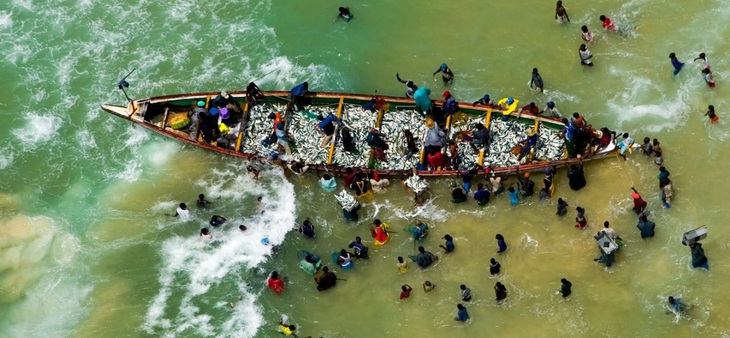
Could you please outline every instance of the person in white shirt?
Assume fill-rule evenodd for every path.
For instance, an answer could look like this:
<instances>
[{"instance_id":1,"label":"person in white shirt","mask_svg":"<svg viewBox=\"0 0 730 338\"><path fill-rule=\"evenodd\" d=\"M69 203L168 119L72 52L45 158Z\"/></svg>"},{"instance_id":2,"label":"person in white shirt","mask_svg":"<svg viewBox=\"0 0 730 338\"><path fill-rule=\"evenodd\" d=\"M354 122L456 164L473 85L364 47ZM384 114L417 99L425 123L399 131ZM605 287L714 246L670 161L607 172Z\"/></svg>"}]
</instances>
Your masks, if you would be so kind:
<instances>
[{"instance_id":1,"label":"person in white shirt","mask_svg":"<svg viewBox=\"0 0 730 338\"><path fill-rule=\"evenodd\" d=\"M179 216L181 220L186 221L187 221L191 220L191 216L189 211L185 203L180 203L174 215L171 216L175 217Z\"/></svg>"},{"instance_id":2,"label":"person in white shirt","mask_svg":"<svg viewBox=\"0 0 730 338\"><path fill-rule=\"evenodd\" d=\"M206 239L212 239L212 233L211 235L208 228L202 228L200 232L200 237Z\"/></svg>"},{"instance_id":3,"label":"person in white shirt","mask_svg":"<svg viewBox=\"0 0 730 338\"><path fill-rule=\"evenodd\" d=\"M619 237L614 229L609 227L609 223L610 222L606 221L604 223L604 228L599 231L599 233L604 233L613 241L615 241Z\"/></svg>"}]
</instances>

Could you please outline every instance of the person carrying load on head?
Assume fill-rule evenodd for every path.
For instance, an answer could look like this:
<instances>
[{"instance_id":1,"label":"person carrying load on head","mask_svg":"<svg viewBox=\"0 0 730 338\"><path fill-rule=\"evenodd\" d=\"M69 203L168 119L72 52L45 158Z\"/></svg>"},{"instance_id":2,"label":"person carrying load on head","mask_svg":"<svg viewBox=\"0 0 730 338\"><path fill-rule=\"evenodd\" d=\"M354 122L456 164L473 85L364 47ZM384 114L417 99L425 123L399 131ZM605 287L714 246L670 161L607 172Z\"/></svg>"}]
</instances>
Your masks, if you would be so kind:
<instances>
[{"instance_id":1,"label":"person carrying load on head","mask_svg":"<svg viewBox=\"0 0 730 338\"><path fill-rule=\"evenodd\" d=\"M439 73L442 73L442 79L445 84L449 84L453 83L454 75L450 68L447 66L448 65L444 63L440 65L440 66L433 74L434 76Z\"/></svg>"},{"instance_id":2,"label":"person carrying load on head","mask_svg":"<svg viewBox=\"0 0 730 338\"><path fill-rule=\"evenodd\" d=\"M502 119L502 121L506 121L508 120L508 116L517 109L519 102L519 100L512 97L507 97L498 101L497 103L500 108L503 109L502 114L503 114Z\"/></svg>"},{"instance_id":3,"label":"person carrying load on head","mask_svg":"<svg viewBox=\"0 0 730 338\"><path fill-rule=\"evenodd\" d=\"M406 89L407 89L406 93L406 97L409 98L413 99L415 93L419 88L415 85L413 81L408 80L408 81L403 80L399 77L399 73L396 74L398 81L406 85Z\"/></svg>"},{"instance_id":4,"label":"person carrying load on head","mask_svg":"<svg viewBox=\"0 0 730 338\"><path fill-rule=\"evenodd\" d=\"M308 88L308 83L306 81L292 88L290 92L291 96L291 101L295 110L299 111L304 109L304 96L309 93Z\"/></svg>"},{"instance_id":5,"label":"person carrying load on head","mask_svg":"<svg viewBox=\"0 0 730 338\"><path fill-rule=\"evenodd\" d=\"M322 131L324 135L320 144L320 147L326 147L332 140L335 133L336 128L336 124L340 122L340 119L334 114L331 113L326 116L328 117L323 117L319 114L317 118L319 122L318 125L318 129Z\"/></svg>"}]
</instances>

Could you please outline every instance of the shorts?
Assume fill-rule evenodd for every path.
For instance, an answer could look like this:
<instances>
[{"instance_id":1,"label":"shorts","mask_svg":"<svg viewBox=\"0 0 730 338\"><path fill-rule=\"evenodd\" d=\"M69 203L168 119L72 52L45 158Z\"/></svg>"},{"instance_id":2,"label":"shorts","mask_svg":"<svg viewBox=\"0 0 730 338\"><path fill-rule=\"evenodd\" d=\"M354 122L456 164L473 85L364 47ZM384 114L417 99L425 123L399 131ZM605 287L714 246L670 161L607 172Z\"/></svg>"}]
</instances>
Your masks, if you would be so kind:
<instances>
[{"instance_id":1,"label":"shorts","mask_svg":"<svg viewBox=\"0 0 730 338\"><path fill-rule=\"evenodd\" d=\"M716 114L714 117L710 119L710 120L712 124L716 123L719 119L719 118ZM710 86L713 87L715 86Z\"/></svg>"}]
</instances>

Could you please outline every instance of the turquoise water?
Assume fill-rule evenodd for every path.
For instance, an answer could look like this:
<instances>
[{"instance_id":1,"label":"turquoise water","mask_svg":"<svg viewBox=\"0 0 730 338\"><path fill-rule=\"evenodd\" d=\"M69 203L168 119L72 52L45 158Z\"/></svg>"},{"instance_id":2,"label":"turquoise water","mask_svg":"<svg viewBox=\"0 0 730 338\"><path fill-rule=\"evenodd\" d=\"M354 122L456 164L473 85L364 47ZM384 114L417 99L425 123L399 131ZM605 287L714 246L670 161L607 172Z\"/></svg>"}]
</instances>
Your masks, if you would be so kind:
<instances>
[{"instance_id":1,"label":"turquoise water","mask_svg":"<svg viewBox=\"0 0 730 338\"><path fill-rule=\"evenodd\" d=\"M0 337L43 336L206 336L275 337L279 316L287 314L303 335L334 337L409 336L471 336L485 332L513 336L729 336L730 309L722 302L730 296L723 283L728 277L724 200L728 154L726 67L729 10L723 1L652 1L564 3L573 22L563 26L553 22L553 2L529 0L520 3L380 1L358 3L318 1L151 1L119 2L64 1L52 3L14 0L0 4L0 72L6 84L0 94L0 113L7 121L0 126L0 194ZM143 97L185 92L240 89L254 78L263 89L286 89L306 79L314 90L403 95L403 85L395 81L395 73L432 89L435 99L446 87L431 73L445 61L457 75L449 90L461 101L473 101L487 92L497 99L509 95L541 105L552 99L563 113L582 112L591 124L660 139L676 192L672 209L662 210L656 185L657 167L637 153L624 162L611 158L586 165L588 187L580 192L569 191L564 171L559 171L557 193L571 204L565 220L553 216L555 206L528 199L511 208L505 198L495 198L490 206L452 205L448 200L448 180L432 181L433 199L415 208L398 182L364 205L358 224L345 224L333 197L319 189L314 178L286 179L279 167L265 167L259 182L244 175L246 163L180 144L103 113L98 104L125 102L115 83L131 69L129 95ZM327 293L316 293L310 279L297 268L296 250L306 249L327 257L359 235L369 241L367 227L375 216L387 221L396 229L391 243L372 251L372 258L351 271L336 273L345 280ZM395 272L395 257L414 254L414 245L403 229L417 217L430 223L433 232L423 245L435 252L447 232L456 238L457 252L426 271ZM614 268L605 269L591 261L597 255L591 235L608 219L626 241ZM711 236L703 242L712 270L701 271L689 269L689 249L678 243L683 232L707 223ZM628 192L633 185L646 197L658 228L655 239L640 240ZM214 201L209 210L193 210L194 220L186 223L168 216L181 201L191 205L201 191ZM463 325L453 321L460 283L469 284L476 298L467 306L473 320ZM586 23L597 38L590 46L596 67L582 68L577 55L581 25ZM495 250L494 233L504 234L511 250L498 259L503 267L502 277L488 277L487 265ZM227 216L230 222L206 244L196 234L213 213ZM710 91L699 75L700 65L691 61L701 52L708 53L718 87ZM665 297L673 294L694 305L686 318L665 314ZM287 291L278 297L264 287L266 275L275 268L285 276ZM318 238L310 242L291 230L307 216L317 225ZM547 94L535 94L526 85L533 67L540 68ZM611 16L627 32L622 36L601 31L598 15ZM573 207L585 206L590 227L582 232L572 227ZM554 294L563 276L574 282L573 295L566 302ZM497 280L508 286L509 298L503 306L494 303L492 287ZM674 51L687 65L678 76L672 77L668 54ZM356 19L346 24L335 19L337 5L349 5ZM402 282L415 286L411 299L402 303L396 298ZM711 126L703 115L708 104L715 104L721 121ZM425 295L419 287L426 278L438 284L435 291ZM276 253L259 242L264 235L279 247ZM237 224L247 224L250 230L240 234ZM257 196L264 196L261 207L254 204Z\"/></svg>"}]
</instances>

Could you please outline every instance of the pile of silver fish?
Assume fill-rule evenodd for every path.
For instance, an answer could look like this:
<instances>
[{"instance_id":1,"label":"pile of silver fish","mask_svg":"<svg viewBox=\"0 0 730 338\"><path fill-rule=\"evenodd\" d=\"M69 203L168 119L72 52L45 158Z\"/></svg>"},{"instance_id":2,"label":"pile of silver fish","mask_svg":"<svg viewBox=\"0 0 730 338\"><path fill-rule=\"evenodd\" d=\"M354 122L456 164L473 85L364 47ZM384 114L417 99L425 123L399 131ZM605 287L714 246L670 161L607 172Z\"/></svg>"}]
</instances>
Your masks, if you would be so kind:
<instances>
[{"instance_id":1,"label":"pile of silver fish","mask_svg":"<svg viewBox=\"0 0 730 338\"><path fill-rule=\"evenodd\" d=\"M343 189L340 193L335 195L335 197L340 205L341 205L343 209L349 212L356 208L359 204L359 202L355 199L356 198L344 190Z\"/></svg>"},{"instance_id":2,"label":"pile of silver fish","mask_svg":"<svg viewBox=\"0 0 730 338\"><path fill-rule=\"evenodd\" d=\"M400 109L383 114L380 130L390 147L386 154L387 161L380 163L380 168L388 170L407 170L415 167L419 159L420 153L407 158L407 145L403 130L407 129L411 131L418 147L422 149L426 131L423 117L414 110ZM319 146L324 135L317 127L317 115L325 116L337 113L337 104L308 106L306 110L293 114L288 127L288 134L293 138L292 155L293 159L311 164L326 164L329 154L329 144L324 147ZM336 138L332 164L344 167L366 167L369 159L370 149L366 142L367 135L370 129L376 126L378 112L363 110L359 104L344 104L339 128L347 126L358 148L358 152L347 152L343 150L340 137ZM497 167L514 166L520 163L518 156L511 153L511 149L527 138L526 132L531 126L513 121L503 121L494 118L490 123L490 144L484 155L483 165ZM242 152L268 156L278 151L276 141L265 148L261 142L273 132L273 121L267 118L269 114L278 112L284 116L286 104L265 103L252 107L251 116L242 145ZM534 160L543 161L552 161L562 159L564 151L564 140L559 136L560 130L541 127L538 134L538 142L534 149ZM453 118L447 139L454 140L461 132L472 130L475 124L484 122L484 115L476 116L457 114ZM473 168L478 162L479 155L466 141L457 141L461 164L459 169ZM521 162L528 161L526 156ZM447 155L451 155L447 147Z\"/></svg>"},{"instance_id":3,"label":"pile of silver fish","mask_svg":"<svg viewBox=\"0 0 730 338\"><path fill-rule=\"evenodd\" d=\"M381 164L383 169L398 170L407 170L415 167L419 160L420 156L420 152L412 155L410 158L406 158L408 153L406 139L403 130L408 129L413 135L417 146L420 150L423 146L426 128L423 117L416 110L398 110L384 114L381 124L380 132L385 135L389 145L389 149L386 153L386 157L387 161Z\"/></svg>"},{"instance_id":4,"label":"pile of silver fish","mask_svg":"<svg viewBox=\"0 0 730 338\"><path fill-rule=\"evenodd\" d=\"M255 154L262 156L268 156L277 150L277 146L276 142L272 143L269 147L262 146L262 140L269 136L273 131L273 121L267 118L269 114L279 112L283 117L286 109L286 104L260 104L251 108L250 117L244 137L241 146L242 152L246 153Z\"/></svg>"},{"instance_id":5,"label":"pile of silver fish","mask_svg":"<svg viewBox=\"0 0 730 338\"><path fill-rule=\"evenodd\" d=\"M450 130L449 139L455 140L459 134L465 131L475 131L474 127L477 123L484 124L485 120L485 116L478 116L474 117L470 116L465 120L453 118ZM478 162L479 156L479 152L475 152L468 142L461 141L457 141L458 154L461 160L460 168L453 168L456 169L472 169ZM447 153L451 159L452 155L447 147Z\"/></svg>"},{"instance_id":6,"label":"pile of silver fish","mask_svg":"<svg viewBox=\"0 0 730 338\"><path fill-rule=\"evenodd\" d=\"M428 185L420 176L416 175L412 175L405 180L405 185L413 191L414 193L419 194L426 191L428 189Z\"/></svg>"},{"instance_id":7,"label":"pile of silver fish","mask_svg":"<svg viewBox=\"0 0 730 338\"><path fill-rule=\"evenodd\" d=\"M527 138L526 131L534 127L512 121L492 120L490 126L490 145L489 150L485 155L483 162L483 166L492 166L496 167L513 166L524 163L528 160L526 155L521 161L517 161L519 156L511 153L511 149ZM564 142L558 135L560 131L544 127L540 127L538 135L538 141L534 149L534 160L545 161L559 160L563 154Z\"/></svg>"},{"instance_id":8,"label":"pile of silver fish","mask_svg":"<svg viewBox=\"0 0 730 338\"><path fill-rule=\"evenodd\" d=\"M342 127L346 126L350 129L350 133L356 146L358 147L357 152L345 152L340 138L337 139L336 148L332 163L344 167L366 167L368 163L370 152L370 148L367 144L366 139L370 129L376 126L378 113L367 110L363 110L360 105L344 104L341 119Z\"/></svg>"}]
</instances>

